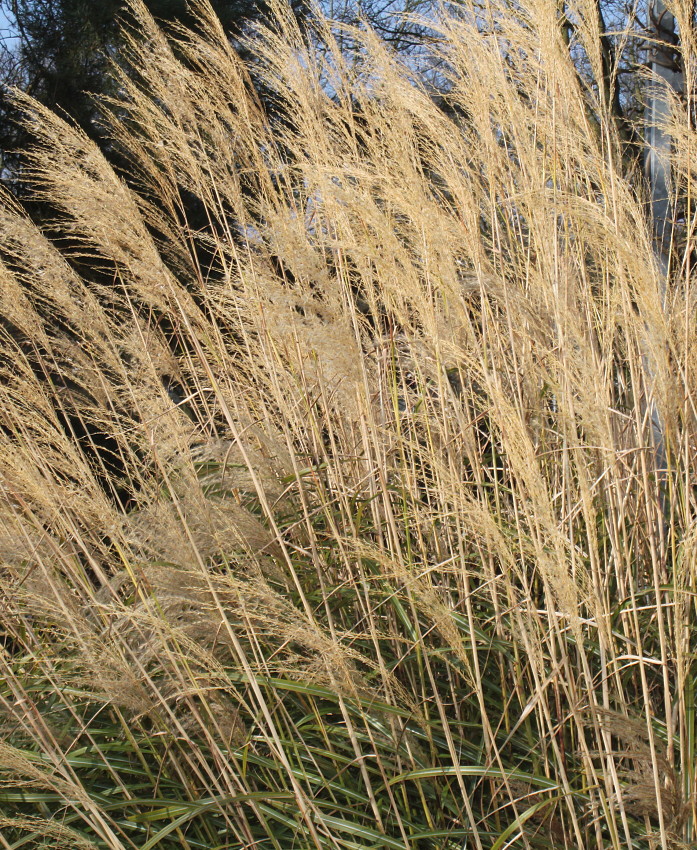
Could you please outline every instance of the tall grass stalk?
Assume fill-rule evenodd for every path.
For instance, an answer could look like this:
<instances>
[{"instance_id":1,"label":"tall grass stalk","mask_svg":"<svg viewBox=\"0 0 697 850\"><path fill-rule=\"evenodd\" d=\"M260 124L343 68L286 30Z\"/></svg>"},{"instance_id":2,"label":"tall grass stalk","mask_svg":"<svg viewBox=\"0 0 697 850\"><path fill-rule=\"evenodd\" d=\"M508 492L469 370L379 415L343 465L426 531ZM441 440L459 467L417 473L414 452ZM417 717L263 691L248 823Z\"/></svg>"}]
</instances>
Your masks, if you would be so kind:
<instances>
[{"instance_id":1,"label":"tall grass stalk","mask_svg":"<svg viewBox=\"0 0 697 850\"><path fill-rule=\"evenodd\" d=\"M55 212L37 226L8 194L1 199L0 536L3 644L0 656L0 845L4 848L423 850L685 848L695 839L695 400L692 389L697 361L690 219L677 247L665 310L642 189L627 167L606 103L581 85L548 0L489 10L497 35L484 36L474 4L438 23L440 71L449 84L448 111L437 108L404 63L370 32L351 31L356 54L342 56L330 25L320 19L311 45L282 4L255 43L254 68L274 106L264 105L206 3L196 3L201 28L164 37L139 0L133 0L127 46L116 67L118 97L104 105L125 176L119 176L84 135L25 96L17 95L36 140L24 167L34 203ZM672 112L676 185L689 199L696 173L694 129L677 101ZM577 33L592 71L600 61L593 3L579 0ZM661 412L668 471L657 476L649 414L654 404ZM693 37L685 9L676 8L684 45Z\"/></svg>"}]
</instances>

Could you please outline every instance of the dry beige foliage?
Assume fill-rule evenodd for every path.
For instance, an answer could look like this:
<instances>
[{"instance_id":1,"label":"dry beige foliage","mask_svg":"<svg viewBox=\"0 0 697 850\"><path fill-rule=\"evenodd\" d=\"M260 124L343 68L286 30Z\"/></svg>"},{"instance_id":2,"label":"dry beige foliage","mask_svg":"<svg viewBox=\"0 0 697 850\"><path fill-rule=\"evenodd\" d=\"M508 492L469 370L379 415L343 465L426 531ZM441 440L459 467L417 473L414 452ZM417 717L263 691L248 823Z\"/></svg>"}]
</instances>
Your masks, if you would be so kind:
<instances>
[{"instance_id":1,"label":"dry beige foliage","mask_svg":"<svg viewBox=\"0 0 697 850\"><path fill-rule=\"evenodd\" d=\"M629 816L646 817L664 850L676 843L695 801L677 785L691 772L695 556L695 301L688 259L675 278L665 312L645 212L610 125L596 127L548 2L538 0L501 21L497 39L482 37L470 4L437 25L452 112L444 112L372 33L351 32L363 51L360 65L341 58L330 25L318 20L323 51L304 41L286 7L273 3L276 25L258 37L256 70L292 121L273 123L255 94L248 72L203 2L201 33L179 33L175 50L138 0L130 0L140 25L130 33L111 114L113 141L129 162L129 186L86 137L24 95L16 97L37 140L26 166L38 196L59 212L65 251L3 194L0 217L0 596L9 640L0 662L9 690L2 698L2 728L35 737L53 760L42 769L2 742L0 761L12 779L58 792L111 848L124 846L59 761L71 744L33 715L9 647L24 646L70 710L72 695L87 689L100 704L175 740L205 740L204 749L167 756L193 788L234 796L254 789L228 755L247 746L282 760L295 720L268 697L270 679L335 693L357 768L383 738L409 750L399 769L416 770L435 746L426 717L442 718L444 748L458 765L454 720L464 693L480 708L486 769L504 766L508 741L529 716L540 748L538 771L558 783L553 826L568 846L594 846L605 823L616 848L633 846ZM684 186L695 191L694 128L675 104L675 166ZM322 822L311 784L288 769L290 788L309 835ZM670 469L657 472L647 411L654 402L662 414ZM484 668L503 645L498 663L509 686L494 722ZM453 777L463 801L453 818L479 835L462 776ZM528 786L504 783L500 793L517 812ZM346 707L352 701L385 711L371 726ZM584 775L582 794L569 778L570 740ZM615 716L644 718L631 742ZM579 28L591 64L593 31ZM523 706L522 716L509 717L509 700ZM382 814L365 779L377 824ZM45 832L58 847L62 827ZM584 22L593 4L577 3Z\"/></svg>"}]
</instances>

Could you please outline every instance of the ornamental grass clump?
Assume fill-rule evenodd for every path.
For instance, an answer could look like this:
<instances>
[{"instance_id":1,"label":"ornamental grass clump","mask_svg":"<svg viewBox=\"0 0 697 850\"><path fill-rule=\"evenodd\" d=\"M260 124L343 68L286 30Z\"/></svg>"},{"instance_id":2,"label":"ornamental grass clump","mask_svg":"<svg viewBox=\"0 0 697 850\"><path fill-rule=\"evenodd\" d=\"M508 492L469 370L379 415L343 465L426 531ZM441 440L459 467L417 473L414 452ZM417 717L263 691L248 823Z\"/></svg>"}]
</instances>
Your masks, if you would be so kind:
<instances>
[{"instance_id":1,"label":"ornamental grass clump","mask_svg":"<svg viewBox=\"0 0 697 850\"><path fill-rule=\"evenodd\" d=\"M42 216L32 218L5 192L0 213L0 671L0 846L139 850L189 848L460 850L687 847L694 840L695 514L695 347L691 229L675 247L666 305L643 194L600 92L583 88L547 0L511 10L492 6L497 31L488 37L468 4L432 25L448 109L438 107L407 65L368 30L350 30L353 55L340 52L332 25L318 16L309 39L281 2L255 39L250 68L243 65L205 1L195 3L200 27L163 34L139 0L131 0L124 50L113 67L115 96L103 105L118 172L82 133L22 94L15 96L35 140L21 174ZM695 189L694 129L676 101L672 121L676 183L687 196ZM590 68L601 59L591 24L576 31ZM657 464L654 409L659 411L667 469ZM592 4L579 3L578 21L594 21Z\"/></svg>"}]
</instances>

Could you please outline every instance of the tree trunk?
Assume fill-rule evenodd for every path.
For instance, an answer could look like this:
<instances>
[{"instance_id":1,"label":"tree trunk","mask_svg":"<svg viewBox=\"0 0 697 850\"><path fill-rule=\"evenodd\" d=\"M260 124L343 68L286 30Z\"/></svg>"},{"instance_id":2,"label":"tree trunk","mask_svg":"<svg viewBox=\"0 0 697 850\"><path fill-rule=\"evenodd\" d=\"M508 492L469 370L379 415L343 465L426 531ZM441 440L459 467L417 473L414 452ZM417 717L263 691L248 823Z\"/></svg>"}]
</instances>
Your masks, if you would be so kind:
<instances>
[{"instance_id":1,"label":"tree trunk","mask_svg":"<svg viewBox=\"0 0 697 850\"><path fill-rule=\"evenodd\" d=\"M648 0L648 20L651 28L653 41L649 52L650 66L653 76L647 107L647 140L646 171L651 193L651 209L655 251L661 271L661 297L665 305L666 290L673 234L674 209L673 211L670 161L671 139L662 126L669 117L671 92L682 90L683 76L676 51L677 38L674 17L666 8L662 0Z\"/></svg>"},{"instance_id":2,"label":"tree trunk","mask_svg":"<svg viewBox=\"0 0 697 850\"><path fill-rule=\"evenodd\" d=\"M649 64L653 77L651 82L647 106L647 145L645 167L650 193L650 207L654 249L659 268L659 282L661 302L665 310L674 226L674 213L670 158L671 150L671 138L664 128L670 113L670 100L673 92L682 90L683 76L676 50L678 38L676 33L674 16L666 9L663 0L648 0L647 17L652 35L652 42L649 51ZM663 422L658 405L650 392L648 400L657 474L663 478L667 467L667 456ZM655 372L654 365L647 356L647 371L650 378Z\"/></svg>"}]
</instances>

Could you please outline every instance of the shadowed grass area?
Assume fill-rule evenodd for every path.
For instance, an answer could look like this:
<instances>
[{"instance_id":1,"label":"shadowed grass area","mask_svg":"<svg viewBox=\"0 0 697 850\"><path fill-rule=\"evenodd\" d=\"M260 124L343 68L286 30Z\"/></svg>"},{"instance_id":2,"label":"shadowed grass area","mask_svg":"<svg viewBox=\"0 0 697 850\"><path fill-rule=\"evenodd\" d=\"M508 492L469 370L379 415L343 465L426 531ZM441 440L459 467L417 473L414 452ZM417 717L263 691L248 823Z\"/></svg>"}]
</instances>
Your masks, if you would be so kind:
<instances>
[{"instance_id":1,"label":"shadowed grass area","mask_svg":"<svg viewBox=\"0 0 697 850\"><path fill-rule=\"evenodd\" d=\"M0 212L0 584L3 638L0 656L0 846L7 848L190 848L464 850L687 847L694 840L695 512L694 311L691 229L677 246L666 309L638 178L625 172L621 142L603 105L582 88L547 1L500 15L496 39L482 35L473 7L441 20L438 50L450 88L446 115L412 79L408 69L368 32L351 33L361 50L350 60L337 49L330 27L318 19L316 46L308 46L284 6L256 43L256 67L285 122L268 118L208 6L197 4L202 29L166 40L139 2L131 3L137 20L118 68L120 99L108 104L115 147L129 164L127 184L87 139L26 97L17 95L37 142L26 164L35 199L51 205L57 219L39 227L7 196ZM675 171L687 196L694 190L693 129L675 103ZM650 419L659 410L668 469L657 470ZM595 35L580 29L591 62Z\"/></svg>"}]
</instances>

